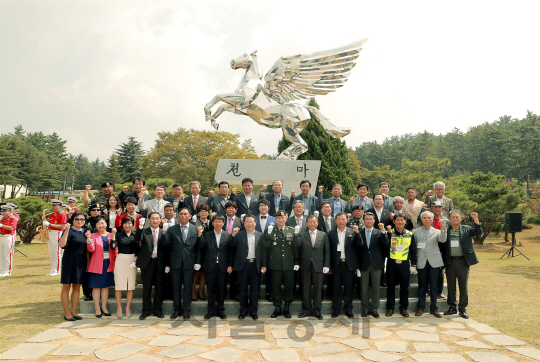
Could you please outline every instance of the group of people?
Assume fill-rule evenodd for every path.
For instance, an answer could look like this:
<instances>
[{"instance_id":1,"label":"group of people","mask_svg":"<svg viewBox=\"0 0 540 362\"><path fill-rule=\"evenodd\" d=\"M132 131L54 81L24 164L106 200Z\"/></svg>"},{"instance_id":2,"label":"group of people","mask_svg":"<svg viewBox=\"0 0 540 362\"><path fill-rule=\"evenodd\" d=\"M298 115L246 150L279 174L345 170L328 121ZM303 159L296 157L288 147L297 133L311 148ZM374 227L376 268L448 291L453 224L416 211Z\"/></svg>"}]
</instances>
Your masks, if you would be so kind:
<instances>
[{"instance_id":1,"label":"group of people","mask_svg":"<svg viewBox=\"0 0 540 362\"><path fill-rule=\"evenodd\" d=\"M256 320L263 279L266 286L266 299L274 304L273 318L280 316L291 317L291 305L295 294L301 295L302 304L297 316L322 318L321 307L324 296L332 301L332 319L343 313L352 319L355 289L359 290L362 317L379 317L380 285L387 286L386 316L392 316L396 310L395 287L399 284L399 313L408 318L410 273L418 273L418 300L415 316L422 316L426 308L426 296L430 297L429 313L440 318L436 300L442 296L444 268L447 276L448 291L446 315L459 313L465 319L468 302L467 283L470 266L478 263L471 238L482 233L477 213L470 213L474 226L463 225L461 212L453 209L452 200L444 196L445 184L437 181L425 201L417 200L415 188L406 189L406 198L389 196L389 184L382 181L372 199L368 197L369 185L357 184L358 196L347 200L341 199L342 187L338 184L332 186L332 198L322 199L323 186L319 186L317 197L310 194L311 184L307 179L300 183L301 194L282 195L283 183L277 179L272 185L272 192L253 193L253 179L242 179L242 193L230 192L227 181L220 182L217 195L201 196L199 182L189 183L190 196L184 195L182 184L173 184L173 197L165 198L166 187L155 185L153 199L147 194L143 178L135 178L132 193L127 187L118 195L114 195L112 182L103 183L101 192L90 199L88 184L83 202L89 205L89 217L78 211L73 212L69 224L66 216L50 216L44 223L58 240L57 247L63 249L61 281L63 285L61 297L65 320L79 319L76 309L81 284L85 295L94 299L97 318L109 314L107 303L109 287L115 285L118 317L123 317L121 301L122 291L127 291L125 316L130 317L137 267L141 270L143 289L143 308L140 320L152 314L163 319L162 304L166 292L171 291L174 311L170 318L190 319L192 301L196 299L195 286L199 280L199 297L204 300L204 280L206 284L208 309L205 320L215 316L226 319L224 303L229 282L230 298L240 302L239 319L249 316ZM51 268L56 266L51 252ZM456 281L460 291L457 302ZM73 292L69 306L69 289Z\"/></svg>"}]
</instances>

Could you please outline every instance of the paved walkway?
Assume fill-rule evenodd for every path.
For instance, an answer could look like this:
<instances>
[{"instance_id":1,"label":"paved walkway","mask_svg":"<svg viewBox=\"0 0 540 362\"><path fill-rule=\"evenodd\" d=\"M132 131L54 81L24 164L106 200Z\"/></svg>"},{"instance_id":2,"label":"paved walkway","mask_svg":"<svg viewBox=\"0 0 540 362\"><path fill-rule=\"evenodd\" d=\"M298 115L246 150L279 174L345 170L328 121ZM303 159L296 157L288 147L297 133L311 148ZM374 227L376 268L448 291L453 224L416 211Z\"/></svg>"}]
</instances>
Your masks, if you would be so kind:
<instances>
[{"instance_id":1,"label":"paved walkway","mask_svg":"<svg viewBox=\"0 0 540 362\"><path fill-rule=\"evenodd\" d=\"M484 362L529 361L540 361L540 350L531 347L513 337L504 335L487 325L455 316L439 319L429 316L405 318L396 316L392 317L327 320L320 321L313 319L272 320L266 317L257 321L232 319L224 321L213 319L206 321L192 317L190 322L151 318L141 322L135 314L131 319L117 319L113 317L98 319L87 315L83 321L62 323L33 337L0 355L0 359L8 360L59 361L111 361L148 362L177 360L230 362L237 361L312 361L383 361L453 362L472 361Z\"/></svg>"}]
</instances>

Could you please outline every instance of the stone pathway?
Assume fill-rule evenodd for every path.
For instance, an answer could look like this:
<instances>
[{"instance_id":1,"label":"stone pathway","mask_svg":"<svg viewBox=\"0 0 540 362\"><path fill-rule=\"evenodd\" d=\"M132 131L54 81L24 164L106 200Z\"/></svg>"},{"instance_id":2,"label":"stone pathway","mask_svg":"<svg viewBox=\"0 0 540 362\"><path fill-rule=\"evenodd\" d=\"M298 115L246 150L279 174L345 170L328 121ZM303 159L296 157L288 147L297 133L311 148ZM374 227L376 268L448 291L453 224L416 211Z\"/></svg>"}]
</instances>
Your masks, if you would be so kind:
<instances>
[{"instance_id":1,"label":"stone pathway","mask_svg":"<svg viewBox=\"0 0 540 362\"><path fill-rule=\"evenodd\" d=\"M299 319L293 318L289 320L262 318L258 321L220 320L205 321L194 316L190 321L149 318L140 322L135 315L130 319L105 318L98 320L89 315L83 321L62 323L33 337L0 355L0 360L67 361L99 361L150 362L178 360L227 362L242 361L292 362L297 361L324 362L372 361L391 362L397 361L442 362L540 361L540 350L530 347L524 342L503 334L487 325L455 316L439 319L428 316L405 318L399 316L364 319L359 318L331 320Z\"/></svg>"}]
</instances>

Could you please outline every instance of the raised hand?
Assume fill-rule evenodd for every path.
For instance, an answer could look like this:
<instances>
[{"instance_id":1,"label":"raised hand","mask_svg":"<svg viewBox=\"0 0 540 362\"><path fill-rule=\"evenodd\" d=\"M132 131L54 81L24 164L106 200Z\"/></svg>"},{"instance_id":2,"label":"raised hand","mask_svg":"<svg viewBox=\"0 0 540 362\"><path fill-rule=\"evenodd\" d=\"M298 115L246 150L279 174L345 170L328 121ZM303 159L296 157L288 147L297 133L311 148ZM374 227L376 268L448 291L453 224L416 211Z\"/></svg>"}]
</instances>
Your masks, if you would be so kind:
<instances>
[{"instance_id":1,"label":"raised hand","mask_svg":"<svg viewBox=\"0 0 540 362\"><path fill-rule=\"evenodd\" d=\"M111 233L114 238L115 234L116 236L117 230L116 228L112 228Z\"/></svg>"},{"instance_id":2,"label":"raised hand","mask_svg":"<svg viewBox=\"0 0 540 362\"><path fill-rule=\"evenodd\" d=\"M126 193L129 191L129 186L123 186L122 189L123 192Z\"/></svg>"},{"instance_id":3,"label":"raised hand","mask_svg":"<svg viewBox=\"0 0 540 362\"><path fill-rule=\"evenodd\" d=\"M427 196L429 196L433 194L433 190L428 190L427 192Z\"/></svg>"},{"instance_id":4,"label":"raised hand","mask_svg":"<svg viewBox=\"0 0 540 362\"><path fill-rule=\"evenodd\" d=\"M296 194L296 189L292 189L294 190L291 190L291 194L292 198L294 198Z\"/></svg>"},{"instance_id":5,"label":"raised hand","mask_svg":"<svg viewBox=\"0 0 540 362\"><path fill-rule=\"evenodd\" d=\"M379 223L378 226L381 231L384 231L384 224L383 223Z\"/></svg>"},{"instance_id":6,"label":"raised hand","mask_svg":"<svg viewBox=\"0 0 540 362\"><path fill-rule=\"evenodd\" d=\"M358 233L359 231L359 229L357 225L353 225L352 228L355 233Z\"/></svg>"},{"instance_id":7,"label":"raised hand","mask_svg":"<svg viewBox=\"0 0 540 362\"><path fill-rule=\"evenodd\" d=\"M324 185L319 185L318 187L318 191L321 192L324 190Z\"/></svg>"},{"instance_id":8,"label":"raised hand","mask_svg":"<svg viewBox=\"0 0 540 362\"><path fill-rule=\"evenodd\" d=\"M198 236L201 236L204 230L204 227L203 226L199 226L198 229Z\"/></svg>"},{"instance_id":9,"label":"raised hand","mask_svg":"<svg viewBox=\"0 0 540 362\"><path fill-rule=\"evenodd\" d=\"M91 191L92 185L86 185L85 188L85 190L89 191L90 189Z\"/></svg>"},{"instance_id":10,"label":"raised hand","mask_svg":"<svg viewBox=\"0 0 540 362\"><path fill-rule=\"evenodd\" d=\"M407 212L407 217L409 220L413 220L412 219L413 216L411 212Z\"/></svg>"},{"instance_id":11,"label":"raised hand","mask_svg":"<svg viewBox=\"0 0 540 362\"><path fill-rule=\"evenodd\" d=\"M386 228L387 231L390 232L391 232L392 229L390 225L389 224Z\"/></svg>"},{"instance_id":12,"label":"raised hand","mask_svg":"<svg viewBox=\"0 0 540 362\"><path fill-rule=\"evenodd\" d=\"M209 190L208 195L210 196L214 196L214 190L210 189L212 190Z\"/></svg>"},{"instance_id":13,"label":"raised hand","mask_svg":"<svg viewBox=\"0 0 540 362\"><path fill-rule=\"evenodd\" d=\"M241 229L237 227L233 229L232 234L234 237L240 230Z\"/></svg>"}]
</instances>

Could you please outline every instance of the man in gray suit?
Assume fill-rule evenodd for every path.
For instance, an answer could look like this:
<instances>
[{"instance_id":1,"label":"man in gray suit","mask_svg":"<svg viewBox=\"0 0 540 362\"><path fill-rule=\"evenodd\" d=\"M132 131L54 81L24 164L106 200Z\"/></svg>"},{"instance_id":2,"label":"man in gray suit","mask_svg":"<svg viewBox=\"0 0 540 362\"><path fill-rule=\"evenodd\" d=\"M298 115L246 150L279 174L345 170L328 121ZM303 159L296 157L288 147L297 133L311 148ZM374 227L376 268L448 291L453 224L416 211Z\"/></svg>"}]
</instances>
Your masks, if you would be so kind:
<instances>
[{"instance_id":1,"label":"man in gray suit","mask_svg":"<svg viewBox=\"0 0 540 362\"><path fill-rule=\"evenodd\" d=\"M259 196L253 193L253 180L250 178L244 178L242 181L242 187L244 192L234 196L231 200L236 202L238 207L237 214L238 217L249 214L256 216L260 215L259 214Z\"/></svg>"},{"instance_id":2,"label":"man in gray suit","mask_svg":"<svg viewBox=\"0 0 540 362\"><path fill-rule=\"evenodd\" d=\"M177 319L182 311L183 319L190 319L190 312L192 299L192 290L194 275L194 271L200 270L201 266L201 255L197 243L198 236L203 232L202 226L198 228L189 222L191 215L188 208L184 207L179 210L178 215L179 223L169 228L162 239L162 246L170 246L170 268L173 291L173 303L174 311L169 319ZM183 307L181 301L181 292L182 284L184 285L183 300Z\"/></svg>"},{"instance_id":3,"label":"man in gray suit","mask_svg":"<svg viewBox=\"0 0 540 362\"><path fill-rule=\"evenodd\" d=\"M321 314L323 282L323 275L328 273L330 265L330 246L328 237L326 233L317 230L318 220L314 215L307 216L307 226L308 230L301 232L294 246L299 247L300 263L300 268L302 283L302 310L298 316L300 319L313 314L318 320L323 318ZM313 285L313 293L311 290Z\"/></svg>"},{"instance_id":4,"label":"man in gray suit","mask_svg":"<svg viewBox=\"0 0 540 362\"><path fill-rule=\"evenodd\" d=\"M351 198L351 202L352 206L360 205L364 211L369 210L367 209L373 208L373 200L367 196L369 190L369 186L366 184L363 183L356 185L358 196L354 198L352 196Z\"/></svg>"},{"instance_id":5,"label":"man in gray suit","mask_svg":"<svg viewBox=\"0 0 540 362\"><path fill-rule=\"evenodd\" d=\"M415 239L417 250L417 260L411 260L412 267L418 269L418 300L416 316L422 316L426 305L426 295L428 282L432 290L437 290L437 279L439 270L444 264L439 247L439 243L445 243L447 238L446 224L443 225L440 231L432 227L434 217L432 212L428 211L424 211L421 216L423 226L414 230L413 233ZM437 295L432 292L430 296L431 302L430 309L430 313L439 319L443 316L438 312L437 301Z\"/></svg>"},{"instance_id":6,"label":"man in gray suit","mask_svg":"<svg viewBox=\"0 0 540 362\"><path fill-rule=\"evenodd\" d=\"M383 207L389 211L390 212L394 212L393 199L393 197L389 196L388 195L390 190L390 186L388 182L384 181L379 184L379 193L383 195L384 201Z\"/></svg>"},{"instance_id":7,"label":"man in gray suit","mask_svg":"<svg viewBox=\"0 0 540 362\"><path fill-rule=\"evenodd\" d=\"M299 200L298 200L293 203L293 209L294 215L291 216L287 219L286 226L292 226L290 227L300 226L300 232L303 232L307 230L306 217L304 214L304 205L303 201Z\"/></svg>"},{"instance_id":8,"label":"man in gray suit","mask_svg":"<svg viewBox=\"0 0 540 362\"><path fill-rule=\"evenodd\" d=\"M164 211L164 207L170 204L169 202L164 200L163 197L165 195L166 187L162 185L156 185L154 188L154 192L155 198L147 201L143 198L139 198L138 203L138 207L140 211L144 211L148 214L155 212L159 213L162 219L165 216ZM144 228L149 227L149 220L147 219L145 223Z\"/></svg>"},{"instance_id":9,"label":"man in gray suit","mask_svg":"<svg viewBox=\"0 0 540 362\"><path fill-rule=\"evenodd\" d=\"M314 215L314 213L320 209L320 203L318 198L310 194L311 184L310 180L303 180L300 184L301 194L294 197L294 201L300 200L304 202L304 215L306 216L310 215ZM322 192L324 186L319 186L319 191ZM294 208L294 203L293 206Z\"/></svg>"},{"instance_id":10,"label":"man in gray suit","mask_svg":"<svg viewBox=\"0 0 540 362\"><path fill-rule=\"evenodd\" d=\"M332 187L332 198L323 200L323 194L320 186L318 196L321 206L323 202L329 202L332 209L332 215L334 216L341 212L346 213L351 213L351 208L349 203L341 198L341 195L343 191L341 184L334 184Z\"/></svg>"},{"instance_id":11,"label":"man in gray suit","mask_svg":"<svg viewBox=\"0 0 540 362\"><path fill-rule=\"evenodd\" d=\"M226 215L225 208L226 202L233 200L228 196L229 190L229 183L226 181L221 181L218 186L219 188L218 195L216 196L210 195L208 198L207 203L213 213L224 216Z\"/></svg>"},{"instance_id":12,"label":"man in gray suit","mask_svg":"<svg viewBox=\"0 0 540 362\"><path fill-rule=\"evenodd\" d=\"M435 201L441 202L443 206L443 216L448 218L450 212L453 208L453 203L452 199L448 198L449 197L444 196L445 192L445 184L441 181L437 181L433 185L435 195L433 195L433 190L428 190L427 192L426 203L429 209Z\"/></svg>"},{"instance_id":13,"label":"man in gray suit","mask_svg":"<svg viewBox=\"0 0 540 362\"><path fill-rule=\"evenodd\" d=\"M197 205L202 204L206 204L208 200L204 197L200 195L201 187L199 181L193 181L189 184L191 196L184 198L184 207L187 207L189 210L191 215L197 215L196 209Z\"/></svg>"}]
</instances>

